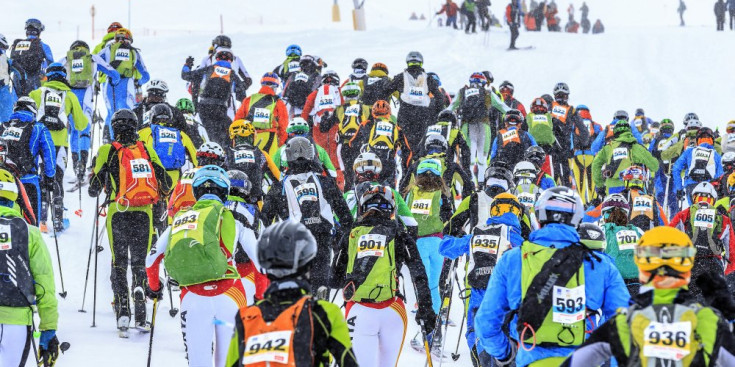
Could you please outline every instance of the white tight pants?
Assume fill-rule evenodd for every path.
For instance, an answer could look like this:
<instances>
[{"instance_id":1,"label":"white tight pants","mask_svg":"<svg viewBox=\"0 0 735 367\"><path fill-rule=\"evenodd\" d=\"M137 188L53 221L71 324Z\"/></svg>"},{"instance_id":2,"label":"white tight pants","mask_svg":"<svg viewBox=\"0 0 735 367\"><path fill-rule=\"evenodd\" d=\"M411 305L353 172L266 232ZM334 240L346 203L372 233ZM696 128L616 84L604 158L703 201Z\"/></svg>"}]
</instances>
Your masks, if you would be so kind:
<instances>
[{"instance_id":1,"label":"white tight pants","mask_svg":"<svg viewBox=\"0 0 735 367\"><path fill-rule=\"evenodd\" d=\"M24 365L29 354L30 342L29 338L30 327L26 325L20 325L0 324L0 367L16 367Z\"/></svg>"},{"instance_id":2,"label":"white tight pants","mask_svg":"<svg viewBox=\"0 0 735 367\"><path fill-rule=\"evenodd\" d=\"M378 367L397 366L398 361L405 337L407 319L405 309L402 300L398 299L389 306L381 309L372 308L356 303L349 308L346 317L356 359L361 367Z\"/></svg>"}]
</instances>

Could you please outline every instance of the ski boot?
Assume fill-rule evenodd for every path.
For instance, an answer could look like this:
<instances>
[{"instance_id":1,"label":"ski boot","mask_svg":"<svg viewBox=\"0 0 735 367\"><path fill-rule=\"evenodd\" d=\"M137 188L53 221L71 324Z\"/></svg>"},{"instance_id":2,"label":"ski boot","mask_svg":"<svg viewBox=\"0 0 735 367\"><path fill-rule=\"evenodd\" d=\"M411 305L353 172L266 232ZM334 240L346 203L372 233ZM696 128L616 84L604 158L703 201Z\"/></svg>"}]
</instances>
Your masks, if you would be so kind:
<instances>
[{"instance_id":1,"label":"ski boot","mask_svg":"<svg viewBox=\"0 0 735 367\"><path fill-rule=\"evenodd\" d=\"M146 333L150 332L151 324L147 320L146 300L144 291L142 287L139 286L134 289L133 293L134 305L135 319L135 323L134 327L141 332Z\"/></svg>"}]
</instances>

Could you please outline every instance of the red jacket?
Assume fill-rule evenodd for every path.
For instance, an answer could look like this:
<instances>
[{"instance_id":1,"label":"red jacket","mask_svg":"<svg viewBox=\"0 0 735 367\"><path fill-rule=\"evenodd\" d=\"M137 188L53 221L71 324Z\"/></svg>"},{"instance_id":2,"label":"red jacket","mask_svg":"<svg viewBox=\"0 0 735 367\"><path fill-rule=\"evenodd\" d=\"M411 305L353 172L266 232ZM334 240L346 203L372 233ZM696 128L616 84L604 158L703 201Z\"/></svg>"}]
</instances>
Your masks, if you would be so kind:
<instances>
[{"instance_id":1,"label":"red jacket","mask_svg":"<svg viewBox=\"0 0 735 367\"><path fill-rule=\"evenodd\" d=\"M723 241L723 245L729 247L729 259L727 259L727 266L725 270L725 274L729 274L735 270L735 236L730 219L726 215L722 215L722 229L720 233L715 235ZM674 216L668 226L674 227L682 231L686 230L684 224L689 221L690 215L690 211L689 208L681 211Z\"/></svg>"},{"instance_id":2,"label":"red jacket","mask_svg":"<svg viewBox=\"0 0 735 367\"><path fill-rule=\"evenodd\" d=\"M278 144L279 146L284 145L288 137L287 134L287 129L289 121L288 112L285 103L278 97L273 113L273 128L277 130ZM237 120L246 118L250 109L250 102L252 95L244 99L241 105L236 112L234 120ZM262 86L258 92L260 94L271 95L275 95L275 92L270 87Z\"/></svg>"},{"instance_id":3,"label":"red jacket","mask_svg":"<svg viewBox=\"0 0 735 367\"><path fill-rule=\"evenodd\" d=\"M446 3L442 6L441 10L437 13L436 12L437 15L446 12L448 17L455 17L457 14L459 8L456 3L452 2L448 3Z\"/></svg>"}]
</instances>

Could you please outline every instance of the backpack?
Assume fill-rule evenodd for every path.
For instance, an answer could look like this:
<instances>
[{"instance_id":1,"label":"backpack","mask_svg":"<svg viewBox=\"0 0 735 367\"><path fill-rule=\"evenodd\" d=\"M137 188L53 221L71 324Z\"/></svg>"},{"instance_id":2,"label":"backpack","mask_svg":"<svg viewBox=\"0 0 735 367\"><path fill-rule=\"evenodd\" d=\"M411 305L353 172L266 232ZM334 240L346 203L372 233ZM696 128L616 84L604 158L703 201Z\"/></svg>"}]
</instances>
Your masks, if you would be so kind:
<instances>
[{"instance_id":1,"label":"backpack","mask_svg":"<svg viewBox=\"0 0 735 367\"><path fill-rule=\"evenodd\" d=\"M130 207L139 207L155 203L159 200L158 185L150 158L142 142L138 141L136 144L129 147L124 147L118 142L113 142L112 145L116 151L119 164L119 186L115 201L119 204L124 204Z\"/></svg>"},{"instance_id":2,"label":"backpack","mask_svg":"<svg viewBox=\"0 0 735 367\"><path fill-rule=\"evenodd\" d=\"M44 124L50 131L57 131L65 129L68 121L68 117L66 113L66 91L56 90L46 87L41 87L41 102L38 111L39 112L38 121Z\"/></svg>"},{"instance_id":3,"label":"backpack","mask_svg":"<svg viewBox=\"0 0 735 367\"><path fill-rule=\"evenodd\" d=\"M136 60L136 49L129 45L124 45L120 43L115 43L110 48L110 60L109 64L119 73L122 78L130 78L134 75Z\"/></svg>"},{"instance_id":4,"label":"backpack","mask_svg":"<svg viewBox=\"0 0 735 367\"><path fill-rule=\"evenodd\" d=\"M289 216L292 220L296 220L301 222L307 226L318 225L324 225L333 226L333 212L325 197L319 178L312 172L288 176L283 179L283 184L282 195L286 197L288 205Z\"/></svg>"},{"instance_id":5,"label":"backpack","mask_svg":"<svg viewBox=\"0 0 735 367\"><path fill-rule=\"evenodd\" d=\"M460 113L463 122L469 123L482 122L486 121L489 117L489 111L485 102L487 92L484 88L472 86L462 90L462 103L460 107Z\"/></svg>"},{"instance_id":6,"label":"backpack","mask_svg":"<svg viewBox=\"0 0 735 367\"><path fill-rule=\"evenodd\" d=\"M203 87L200 94L200 98L211 98L223 101L227 101L230 97L231 91L231 86L233 81L232 77L238 77L233 74L233 70L229 67L215 64L210 67L211 73L207 76Z\"/></svg>"},{"instance_id":7,"label":"backpack","mask_svg":"<svg viewBox=\"0 0 735 367\"><path fill-rule=\"evenodd\" d=\"M0 307L15 307L26 309L36 302L34 279L30 271L29 246L29 236L28 225L21 217L2 217L0 221L0 253L4 254L0 258L0 271L3 275L4 281L0 281Z\"/></svg>"},{"instance_id":8,"label":"backpack","mask_svg":"<svg viewBox=\"0 0 735 367\"><path fill-rule=\"evenodd\" d=\"M35 38L31 39L18 39L13 43L12 50L10 53L10 58L21 66L28 76L31 77L42 73L41 67L45 58L45 53L43 49L42 44L39 38Z\"/></svg>"},{"instance_id":9,"label":"backpack","mask_svg":"<svg viewBox=\"0 0 735 367\"><path fill-rule=\"evenodd\" d=\"M526 117L526 121L529 128L529 132L534 138L538 145L549 146L554 144L556 140L553 130L552 119L550 113L540 114L529 113Z\"/></svg>"},{"instance_id":10,"label":"backpack","mask_svg":"<svg viewBox=\"0 0 735 367\"><path fill-rule=\"evenodd\" d=\"M87 87L92 84L94 76L92 57L87 48L78 48L67 52L67 70L69 85L73 88L82 89Z\"/></svg>"},{"instance_id":11,"label":"backpack","mask_svg":"<svg viewBox=\"0 0 735 367\"><path fill-rule=\"evenodd\" d=\"M191 210L181 211L174 216L171 226L171 231L169 239L169 244L165 251L164 264L170 276L182 286L204 283L210 281L222 279L225 275L229 267L228 259L221 247L221 238L220 234L222 221L222 215L225 209L222 203L213 201L213 203L199 208L196 204Z\"/></svg>"},{"instance_id":12,"label":"backpack","mask_svg":"<svg viewBox=\"0 0 735 367\"><path fill-rule=\"evenodd\" d=\"M28 123L17 120L12 120L4 124L0 125L0 129L2 129L2 133L1 137L8 143L8 158L17 166L21 176L37 173L36 162L35 158L30 149L30 141L34 126L33 122Z\"/></svg>"},{"instance_id":13,"label":"backpack","mask_svg":"<svg viewBox=\"0 0 735 367\"><path fill-rule=\"evenodd\" d=\"M299 72L294 74L290 84L288 86L285 96L291 106L297 107L303 109L307 99L313 90L313 84L312 79L307 73Z\"/></svg>"},{"instance_id":14,"label":"backpack","mask_svg":"<svg viewBox=\"0 0 735 367\"><path fill-rule=\"evenodd\" d=\"M180 168L186 163L186 152L182 141L181 134L177 129L154 124L151 124L151 132L153 139L153 146L162 163L163 167L167 170L175 170Z\"/></svg>"}]
</instances>

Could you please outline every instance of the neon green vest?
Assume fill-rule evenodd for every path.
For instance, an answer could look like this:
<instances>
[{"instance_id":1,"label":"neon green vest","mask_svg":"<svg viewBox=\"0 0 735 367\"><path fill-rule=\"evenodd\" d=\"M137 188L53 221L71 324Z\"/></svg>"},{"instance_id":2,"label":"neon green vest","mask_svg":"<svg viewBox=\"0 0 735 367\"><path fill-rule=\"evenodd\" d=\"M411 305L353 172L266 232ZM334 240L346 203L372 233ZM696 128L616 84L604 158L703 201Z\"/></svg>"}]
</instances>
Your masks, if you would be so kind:
<instances>
[{"instance_id":1,"label":"neon green vest","mask_svg":"<svg viewBox=\"0 0 735 367\"><path fill-rule=\"evenodd\" d=\"M529 127L529 131L535 140L539 145L553 145L556 139L553 130L551 113L541 114L528 113L526 117L526 120Z\"/></svg>"},{"instance_id":2,"label":"neon green vest","mask_svg":"<svg viewBox=\"0 0 735 367\"><path fill-rule=\"evenodd\" d=\"M86 88L92 84L94 73L92 69L93 65L92 58L87 48L80 47L67 52L67 72L69 84L73 88Z\"/></svg>"},{"instance_id":3,"label":"neon green vest","mask_svg":"<svg viewBox=\"0 0 735 367\"><path fill-rule=\"evenodd\" d=\"M439 215L441 204L441 191L426 192L419 189L417 185L410 191L407 203L415 220L418 222L418 236L425 236L440 233L443 228L443 223Z\"/></svg>"},{"instance_id":4,"label":"neon green vest","mask_svg":"<svg viewBox=\"0 0 735 367\"><path fill-rule=\"evenodd\" d=\"M369 227L359 226L351 231L349 240L348 255L348 261L345 279L347 283L345 298L358 302L367 302L376 303L385 301L396 296L397 287L397 274L395 260L395 229L384 226Z\"/></svg>"},{"instance_id":5,"label":"neon green vest","mask_svg":"<svg viewBox=\"0 0 735 367\"><path fill-rule=\"evenodd\" d=\"M278 100L277 98L260 93L253 94L250 99L249 109L247 119L252 122L253 126L256 130L266 130L271 129L273 125L272 123L274 115L274 110ZM273 102L268 103L269 98Z\"/></svg>"},{"instance_id":6,"label":"neon green vest","mask_svg":"<svg viewBox=\"0 0 735 367\"><path fill-rule=\"evenodd\" d=\"M123 78L129 78L133 77L135 69L136 55L135 49L131 46L121 47L122 43L119 42L112 45L110 49L110 65L114 67Z\"/></svg>"},{"instance_id":7,"label":"neon green vest","mask_svg":"<svg viewBox=\"0 0 735 367\"><path fill-rule=\"evenodd\" d=\"M722 217L713 206L702 204L696 204L690 207L690 211L689 222L685 226L685 230L692 240L697 250L697 256L706 256L713 255L720 256L724 255L725 249L721 240L715 240L713 234L720 233L722 226Z\"/></svg>"}]
</instances>

